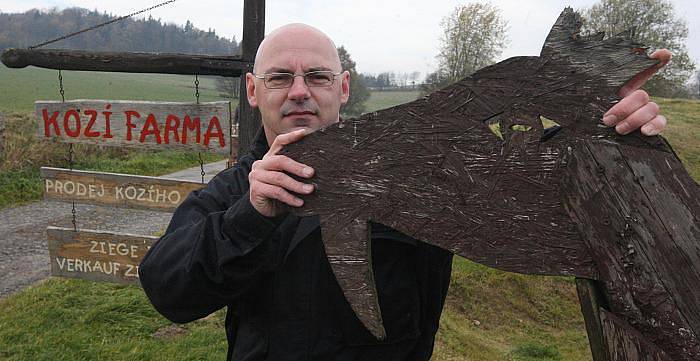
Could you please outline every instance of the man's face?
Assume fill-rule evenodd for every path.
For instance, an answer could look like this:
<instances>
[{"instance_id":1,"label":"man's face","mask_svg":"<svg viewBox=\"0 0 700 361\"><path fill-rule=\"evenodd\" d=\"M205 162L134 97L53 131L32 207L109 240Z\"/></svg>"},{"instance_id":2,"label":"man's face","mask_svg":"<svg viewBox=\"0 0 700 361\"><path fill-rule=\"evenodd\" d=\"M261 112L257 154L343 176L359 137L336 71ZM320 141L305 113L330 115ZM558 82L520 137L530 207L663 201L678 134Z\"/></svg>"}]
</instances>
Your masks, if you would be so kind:
<instances>
[{"instance_id":1,"label":"man's face","mask_svg":"<svg viewBox=\"0 0 700 361\"><path fill-rule=\"evenodd\" d=\"M332 86L316 87L308 87L305 83L303 76L295 77L291 88L269 89L265 86L263 79L259 79L248 73L247 78L247 92L249 103L260 110L268 142L270 145L276 136L301 128L317 129L338 121L340 106L348 101L349 93L349 73L345 71L334 78ZM335 48L327 38L312 28L288 26L270 35L261 46L261 50L256 58L256 76L268 73L292 73L298 75L313 71L325 70L337 73L341 71Z\"/></svg>"}]
</instances>

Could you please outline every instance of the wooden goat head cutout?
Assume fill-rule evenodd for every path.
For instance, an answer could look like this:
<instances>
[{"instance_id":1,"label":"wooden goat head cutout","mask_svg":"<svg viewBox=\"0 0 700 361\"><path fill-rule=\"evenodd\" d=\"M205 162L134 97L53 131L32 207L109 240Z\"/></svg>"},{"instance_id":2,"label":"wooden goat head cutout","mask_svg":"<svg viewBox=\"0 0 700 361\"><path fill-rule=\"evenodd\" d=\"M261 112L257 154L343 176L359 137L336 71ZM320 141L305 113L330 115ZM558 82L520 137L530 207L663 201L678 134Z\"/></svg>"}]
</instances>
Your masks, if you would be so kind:
<instances>
[{"instance_id":1,"label":"wooden goat head cutout","mask_svg":"<svg viewBox=\"0 0 700 361\"><path fill-rule=\"evenodd\" d=\"M378 338L385 337L371 266L368 221L379 222L417 239L491 267L512 272L546 275L567 275L600 281L608 304L600 313L606 341L613 343L630 335L654 359L692 360L700 359L700 228L697 216L700 207L700 191L663 137L645 137L638 133L622 137L601 123L602 114L618 100L618 89L636 74L656 64L639 45L621 36L603 40L603 35L579 36L581 17L569 7L563 11L547 37L540 56L514 57L480 70L462 81L415 101L338 123L309 135L283 151L291 157L316 169L316 192L305 199L305 206L295 212L301 215L319 214L327 257L347 300L362 323ZM542 117L555 121L561 128L545 130Z\"/></svg>"}]
</instances>

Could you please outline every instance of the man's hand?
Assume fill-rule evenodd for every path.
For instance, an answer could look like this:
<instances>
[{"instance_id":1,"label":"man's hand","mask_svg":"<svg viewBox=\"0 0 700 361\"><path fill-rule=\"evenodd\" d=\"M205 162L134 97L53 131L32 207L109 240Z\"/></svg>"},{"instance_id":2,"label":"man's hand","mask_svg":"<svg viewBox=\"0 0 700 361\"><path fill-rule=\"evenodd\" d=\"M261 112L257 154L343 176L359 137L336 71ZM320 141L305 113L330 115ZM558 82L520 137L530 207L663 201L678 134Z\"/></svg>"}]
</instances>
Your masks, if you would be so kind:
<instances>
[{"instance_id":1,"label":"man's hand","mask_svg":"<svg viewBox=\"0 0 700 361\"><path fill-rule=\"evenodd\" d=\"M305 194L312 193L314 189L313 185L300 182L290 177L288 173L309 179L315 173L313 169L288 157L277 154L284 146L300 140L307 134L305 128L296 131L277 136L269 150L262 159L254 162L249 177L250 189L249 194L251 203L258 212L267 217L273 217L285 212L286 205L297 207L303 206L303 201L290 193Z\"/></svg>"},{"instance_id":2,"label":"man's hand","mask_svg":"<svg viewBox=\"0 0 700 361\"><path fill-rule=\"evenodd\" d=\"M666 125L667 121L665 117L659 114L659 108L657 104L650 101L649 96L645 91L640 89L648 79L650 79L657 71L665 66L670 60L672 55L671 52L665 49L655 51L649 57L661 60L658 64L638 74L620 89L619 94L623 99L607 111L603 118L603 122L608 126L615 126L617 132L623 135L627 134L641 127L642 134L649 136L656 135L663 131Z\"/></svg>"}]
</instances>

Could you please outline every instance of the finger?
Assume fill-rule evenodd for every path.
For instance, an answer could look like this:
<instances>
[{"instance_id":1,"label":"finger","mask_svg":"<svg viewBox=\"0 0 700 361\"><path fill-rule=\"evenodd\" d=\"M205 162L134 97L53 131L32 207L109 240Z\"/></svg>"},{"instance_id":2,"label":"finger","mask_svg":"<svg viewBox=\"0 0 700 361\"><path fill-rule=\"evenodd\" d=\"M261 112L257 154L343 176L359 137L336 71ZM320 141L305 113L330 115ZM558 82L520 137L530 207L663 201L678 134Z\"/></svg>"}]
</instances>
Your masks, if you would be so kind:
<instances>
[{"instance_id":1,"label":"finger","mask_svg":"<svg viewBox=\"0 0 700 361\"><path fill-rule=\"evenodd\" d=\"M263 183L259 183L256 188L257 188L257 195L263 198L270 199L274 199L281 202L291 206L298 207L302 206L304 202L300 198L296 197L291 194L286 190L278 186Z\"/></svg>"},{"instance_id":2,"label":"finger","mask_svg":"<svg viewBox=\"0 0 700 361\"><path fill-rule=\"evenodd\" d=\"M257 161L253 163L253 170L278 171L285 171L298 176L306 178L313 176L314 172L313 168L298 162L284 155L270 155L261 160Z\"/></svg>"},{"instance_id":3,"label":"finger","mask_svg":"<svg viewBox=\"0 0 700 361\"><path fill-rule=\"evenodd\" d=\"M672 54L668 49L660 49L651 54L650 58L659 60L659 62L637 74L631 79L619 90L618 94L622 97L626 97L630 93L642 87L655 73L666 65L671 60Z\"/></svg>"},{"instance_id":4,"label":"finger","mask_svg":"<svg viewBox=\"0 0 700 361\"><path fill-rule=\"evenodd\" d=\"M660 134L665 128L667 123L667 119L662 115L658 115L653 119L649 122L642 126L641 131L644 135L651 136Z\"/></svg>"},{"instance_id":5,"label":"finger","mask_svg":"<svg viewBox=\"0 0 700 361\"><path fill-rule=\"evenodd\" d=\"M272 155L276 154L281 150L283 146L296 142L302 139L307 133L307 129L300 129L287 133L278 135L270 146L270 149L266 155L268 154Z\"/></svg>"},{"instance_id":6,"label":"finger","mask_svg":"<svg viewBox=\"0 0 700 361\"><path fill-rule=\"evenodd\" d=\"M603 123L608 126L614 126L644 106L649 103L649 96L644 90L637 90L622 99L605 113L603 117Z\"/></svg>"},{"instance_id":7,"label":"finger","mask_svg":"<svg viewBox=\"0 0 700 361\"><path fill-rule=\"evenodd\" d=\"M256 180L266 184L274 185L283 188L288 191L294 192L300 194L308 194L314 191L314 185L301 182L295 180L291 177L284 173L280 172L268 171L270 172L261 172L256 178Z\"/></svg>"},{"instance_id":8,"label":"finger","mask_svg":"<svg viewBox=\"0 0 700 361\"><path fill-rule=\"evenodd\" d=\"M659 113L659 108L657 104L653 102L650 102L645 105L633 113L621 122L616 125L616 130L619 134L624 135L629 133L649 122L653 119L657 117Z\"/></svg>"}]
</instances>

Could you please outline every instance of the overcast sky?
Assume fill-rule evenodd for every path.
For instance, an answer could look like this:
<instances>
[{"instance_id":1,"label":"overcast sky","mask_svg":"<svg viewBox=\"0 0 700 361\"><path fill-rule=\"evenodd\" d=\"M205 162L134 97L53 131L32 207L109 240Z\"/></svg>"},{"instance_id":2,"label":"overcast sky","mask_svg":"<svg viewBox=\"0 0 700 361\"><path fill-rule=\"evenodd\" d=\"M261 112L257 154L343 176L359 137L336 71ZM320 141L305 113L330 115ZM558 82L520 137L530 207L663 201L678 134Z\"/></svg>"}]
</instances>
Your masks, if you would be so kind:
<instances>
[{"instance_id":1,"label":"overcast sky","mask_svg":"<svg viewBox=\"0 0 700 361\"><path fill-rule=\"evenodd\" d=\"M281 25L292 22L303 22L317 27L325 32L339 45L344 45L356 62L359 72L377 73L385 71L411 72L417 70L423 75L435 69L440 35L440 21L458 5L467 4L469 0L298 0L266 0L266 33ZM519 55L537 55L551 26L564 7L569 6L578 9L590 6L596 0L572 0L566 1L544 0L533 1L515 0L492 0L499 7L508 23L508 37L510 41L501 58ZM235 36L240 42L242 35L242 22L243 0L179 0L167 6L151 11L151 15L164 21L182 24L189 20L200 29L214 28L218 34L229 38ZM117 15L125 15L164 0L0 0L0 12L23 12L31 8L71 7L75 6L104 11ZM686 45L696 64L700 64L700 13L697 9L697 0L671 0L675 6L676 14L686 20L690 32Z\"/></svg>"}]
</instances>

